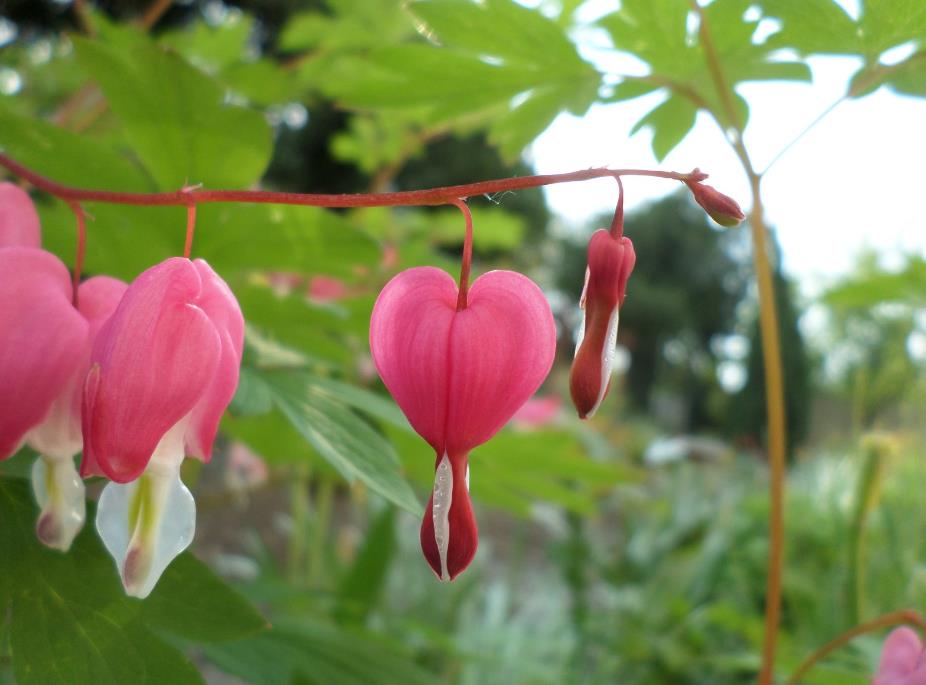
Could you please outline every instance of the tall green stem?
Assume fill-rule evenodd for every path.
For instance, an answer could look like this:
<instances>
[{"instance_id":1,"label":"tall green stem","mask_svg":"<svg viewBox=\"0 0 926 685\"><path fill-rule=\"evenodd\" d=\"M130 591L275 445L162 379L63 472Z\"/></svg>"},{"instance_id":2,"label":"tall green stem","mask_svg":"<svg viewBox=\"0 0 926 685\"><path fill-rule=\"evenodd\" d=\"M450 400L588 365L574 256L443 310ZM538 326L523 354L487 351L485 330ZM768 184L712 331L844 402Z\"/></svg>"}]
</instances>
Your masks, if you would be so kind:
<instances>
[{"instance_id":1,"label":"tall green stem","mask_svg":"<svg viewBox=\"0 0 926 685\"><path fill-rule=\"evenodd\" d=\"M779 324L769 250L761 193L761 175L755 169L743 140L743 125L733 99L733 91L727 82L705 13L697 0L690 0L690 4L699 21L699 37L706 63L723 109L723 113L711 112L723 130L734 129L731 144L750 182L752 201L749 221L753 243L753 258L759 294L761 339L764 366L770 482L769 549L765 611L765 627L759 685L772 685L780 619L782 578L784 558L784 493L786 426Z\"/></svg>"}]
</instances>

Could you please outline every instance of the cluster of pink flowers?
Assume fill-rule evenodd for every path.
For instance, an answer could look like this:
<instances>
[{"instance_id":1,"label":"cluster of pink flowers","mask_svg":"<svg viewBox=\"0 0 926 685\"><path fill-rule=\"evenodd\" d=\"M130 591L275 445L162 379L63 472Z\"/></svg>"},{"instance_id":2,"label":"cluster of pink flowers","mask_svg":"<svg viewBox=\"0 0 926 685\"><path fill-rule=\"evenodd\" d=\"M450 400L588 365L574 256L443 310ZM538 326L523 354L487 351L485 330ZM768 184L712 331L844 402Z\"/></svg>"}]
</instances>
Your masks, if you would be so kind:
<instances>
[{"instance_id":1,"label":"cluster of pink flowers","mask_svg":"<svg viewBox=\"0 0 926 685\"><path fill-rule=\"evenodd\" d=\"M101 475L109 479L97 506L96 528L115 561L128 594L146 597L170 561L191 543L195 524L195 501L180 479L180 465L187 455L208 462L220 419L236 390L242 354L244 325L239 305L226 283L201 259L171 258L144 271L130 284L99 275L74 286L62 261L41 248L39 219L28 195L12 184L0 184L0 379L0 460L11 456L25 442L40 454L33 471L34 492L42 510L37 523L38 538L51 547L67 551L85 518L84 476ZM478 535L469 495L469 453L499 431L530 399L547 377L554 359L556 335L552 312L540 288L524 275L510 271L487 272L467 288L470 255L466 253L462 291L447 273L432 267L411 268L395 276L378 295L370 325L370 351L381 378L414 428L435 451L435 484L419 534L424 555L439 579L452 580L469 565L476 551ZM580 305L584 312L569 383L579 417L592 417L608 393L620 310L636 257L618 219L612 229L596 231L589 244L587 273ZM698 202L719 222L729 226L744 218L735 202L699 182L703 175L693 176L689 185ZM318 277L310 282L309 295L319 301L347 295L343 282ZM285 273L272 283L287 290L298 283ZM542 410L543 422L556 416L558 402ZM82 451L79 474L72 458Z\"/></svg>"},{"instance_id":2,"label":"cluster of pink flowers","mask_svg":"<svg viewBox=\"0 0 926 685\"><path fill-rule=\"evenodd\" d=\"M13 184L0 184L0 357L0 376L5 384L0 399L0 460L10 457L24 442L41 454L33 469L34 492L42 509L36 526L38 538L51 547L66 551L83 524L85 513L83 476L102 475L109 479L98 504L96 523L103 542L116 561L127 594L146 597L170 561L191 543L195 524L195 503L180 479L180 465L186 455L208 461L221 416L236 390L243 347L243 320L238 303L227 285L204 261L173 257L143 272L129 285L104 275L88 278L75 293L67 270L59 259L41 248L39 219L28 195ZM83 451L79 476L72 457Z\"/></svg>"}]
</instances>

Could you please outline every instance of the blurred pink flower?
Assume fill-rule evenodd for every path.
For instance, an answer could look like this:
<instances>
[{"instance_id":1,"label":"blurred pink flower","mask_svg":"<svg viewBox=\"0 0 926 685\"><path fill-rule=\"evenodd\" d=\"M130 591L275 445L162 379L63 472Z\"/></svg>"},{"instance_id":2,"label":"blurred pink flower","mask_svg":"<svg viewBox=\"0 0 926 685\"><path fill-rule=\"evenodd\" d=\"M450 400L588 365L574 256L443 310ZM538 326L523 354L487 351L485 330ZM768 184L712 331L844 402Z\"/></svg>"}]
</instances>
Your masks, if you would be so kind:
<instances>
[{"instance_id":1,"label":"blurred pink flower","mask_svg":"<svg viewBox=\"0 0 926 685\"><path fill-rule=\"evenodd\" d=\"M540 288L524 275L509 271L492 271L478 278L469 290L467 305L459 305L457 283L445 272L433 267L418 267L401 272L385 286L374 306L370 327L370 349L381 378L414 428L435 450L435 485L419 532L423 553L439 579L452 580L469 565L477 548L477 531L469 497L469 451L490 439L535 392L550 371L555 351L555 328L550 308Z\"/></svg>"},{"instance_id":2,"label":"blurred pink flower","mask_svg":"<svg viewBox=\"0 0 926 685\"><path fill-rule=\"evenodd\" d=\"M228 454L228 460L226 477L228 485L232 490L247 490L252 489L267 481L268 475L268 467L263 458L252 450L244 442L236 441L231 444Z\"/></svg>"},{"instance_id":3,"label":"blurred pink flower","mask_svg":"<svg viewBox=\"0 0 926 685\"><path fill-rule=\"evenodd\" d=\"M526 402L512 417L512 423L521 428L539 428L553 423L558 416L563 403L561 398L556 395L534 396Z\"/></svg>"},{"instance_id":4,"label":"blurred pink flower","mask_svg":"<svg viewBox=\"0 0 926 685\"><path fill-rule=\"evenodd\" d=\"M916 632L910 628L904 626L893 630L885 640L877 672L872 681L872 685L926 685L926 655L923 644Z\"/></svg>"},{"instance_id":5,"label":"blurred pink flower","mask_svg":"<svg viewBox=\"0 0 926 685\"><path fill-rule=\"evenodd\" d=\"M315 275L310 278L308 284L307 297L312 301L318 303L326 303L344 299L348 294L348 289L343 280L329 276L319 275Z\"/></svg>"}]
</instances>

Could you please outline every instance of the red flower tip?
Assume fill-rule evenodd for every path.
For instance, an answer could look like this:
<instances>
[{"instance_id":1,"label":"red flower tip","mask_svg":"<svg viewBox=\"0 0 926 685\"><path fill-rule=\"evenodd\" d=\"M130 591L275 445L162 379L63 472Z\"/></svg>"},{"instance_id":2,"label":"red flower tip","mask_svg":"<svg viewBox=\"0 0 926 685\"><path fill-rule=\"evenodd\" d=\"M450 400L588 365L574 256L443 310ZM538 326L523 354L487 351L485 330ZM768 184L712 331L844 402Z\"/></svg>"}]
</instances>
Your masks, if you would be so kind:
<instances>
[{"instance_id":1,"label":"red flower tip","mask_svg":"<svg viewBox=\"0 0 926 685\"><path fill-rule=\"evenodd\" d=\"M478 544L478 531L469 496L469 477L468 460L465 455L457 458L444 455L437 464L434 488L420 529L420 541L424 556L438 578L443 581L451 581L468 567L475 555Z\"/></svg>"},{"instance_id":2,"label":"red flower tip","mask_svg":"<svg viewBox=\"0 0 926 685\"><path fill-rule=\"evenodd\" d=\"M725 227L734 227L738 225L744 220L745 216L737 202L730 197L721 193L711 186L699 182L685 181L692 192L696 201L708 214L715 222Z\"/></svg>"},{"instance_id":3,"label":"red flower tip","mask_svg":"<svg viewBox=\"0 0 926 685\"><path fill-rule=\"evenodd\" d=\"M577 341L576 352L570 376L570 392L580 418L584 419L593 416L608 392L615 349L620 308L625 297L627 283L636 259L632 243L627 237L615 239L603 228L593 234L589 244L585 287L580 302L584 315Z\"/></svg>"}]
</instances>

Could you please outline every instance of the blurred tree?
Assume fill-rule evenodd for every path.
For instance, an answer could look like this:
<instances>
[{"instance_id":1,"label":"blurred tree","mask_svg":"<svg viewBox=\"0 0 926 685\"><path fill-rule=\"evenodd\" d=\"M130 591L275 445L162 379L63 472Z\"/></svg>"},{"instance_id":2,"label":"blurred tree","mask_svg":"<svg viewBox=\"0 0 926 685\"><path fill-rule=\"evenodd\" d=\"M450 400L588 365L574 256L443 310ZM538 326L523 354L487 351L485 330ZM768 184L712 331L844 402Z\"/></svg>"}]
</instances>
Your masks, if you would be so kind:
<instances>
[{"instance_id":1,"label":"blurred tree","mask_svg":"<svg viewBox=\"0 0 926 685\"><path fill-rule=\"evenodd\" d=\"M681 428L691 431L719 424L723 418L711 415L708 401L712 390L717 388L715 369L718 360L711 344L714 337L732 333L735 325L735 310L745 291L747 267L734 256L733 245L741 240L741 233L718 230L707 223L701 210L694 205L687 193L678 193L649 205L627 216L625 233L633 240L638 258L629 282L627 299L621 311L619 341L631 351L631 363L628 373L628 389L633 404L639 411L650 411L657 387L669 387L680 396L685 409ZM566 241L557 279L558 286L577 299L581 291L586 258L586 242ZM595 228L609 225L612 217L605 215L594 221Z\"/></svg>"},{"instance_id":2,"label":"blurred tree","mask_svg":"<svg viewBox=\"0 0 926 685\"><path fill-rule=\"evenodd\" d=\"M831 314L828 346L833 363L829 370L838 387L851 400L855 430L864 430L883 420L909 396L922 373L910 351L911 336L918 335L916 312L926 304L926 260L917 256L910 256L899 270L888 270L881 265L876 254L868 252L861 255L853 271L826 291L820 299Z\"/></svg>"},{"instance_id":3,"label":"blurred tree","mask_svg":"<svg viewBox=\"0 0 926 685\"><path fill-rule=\"evenodd\" d=\"M786 413L788 429L787 438L787 451L789 460L793 460L794 450L806 437L809 425L811 402L810 365L804 341L798 325L801 312L795 302L794 292L795 284L782 272L780 258L775 260L774 282L779 318ZM730 406L730 426L736 435L744 437L757 444L765 444L766 400L763 359L758 317L757 313L751 331L746 384L736 395ZM778 254L776 243L774 253Z\"/></svg>"}]
</instances>

